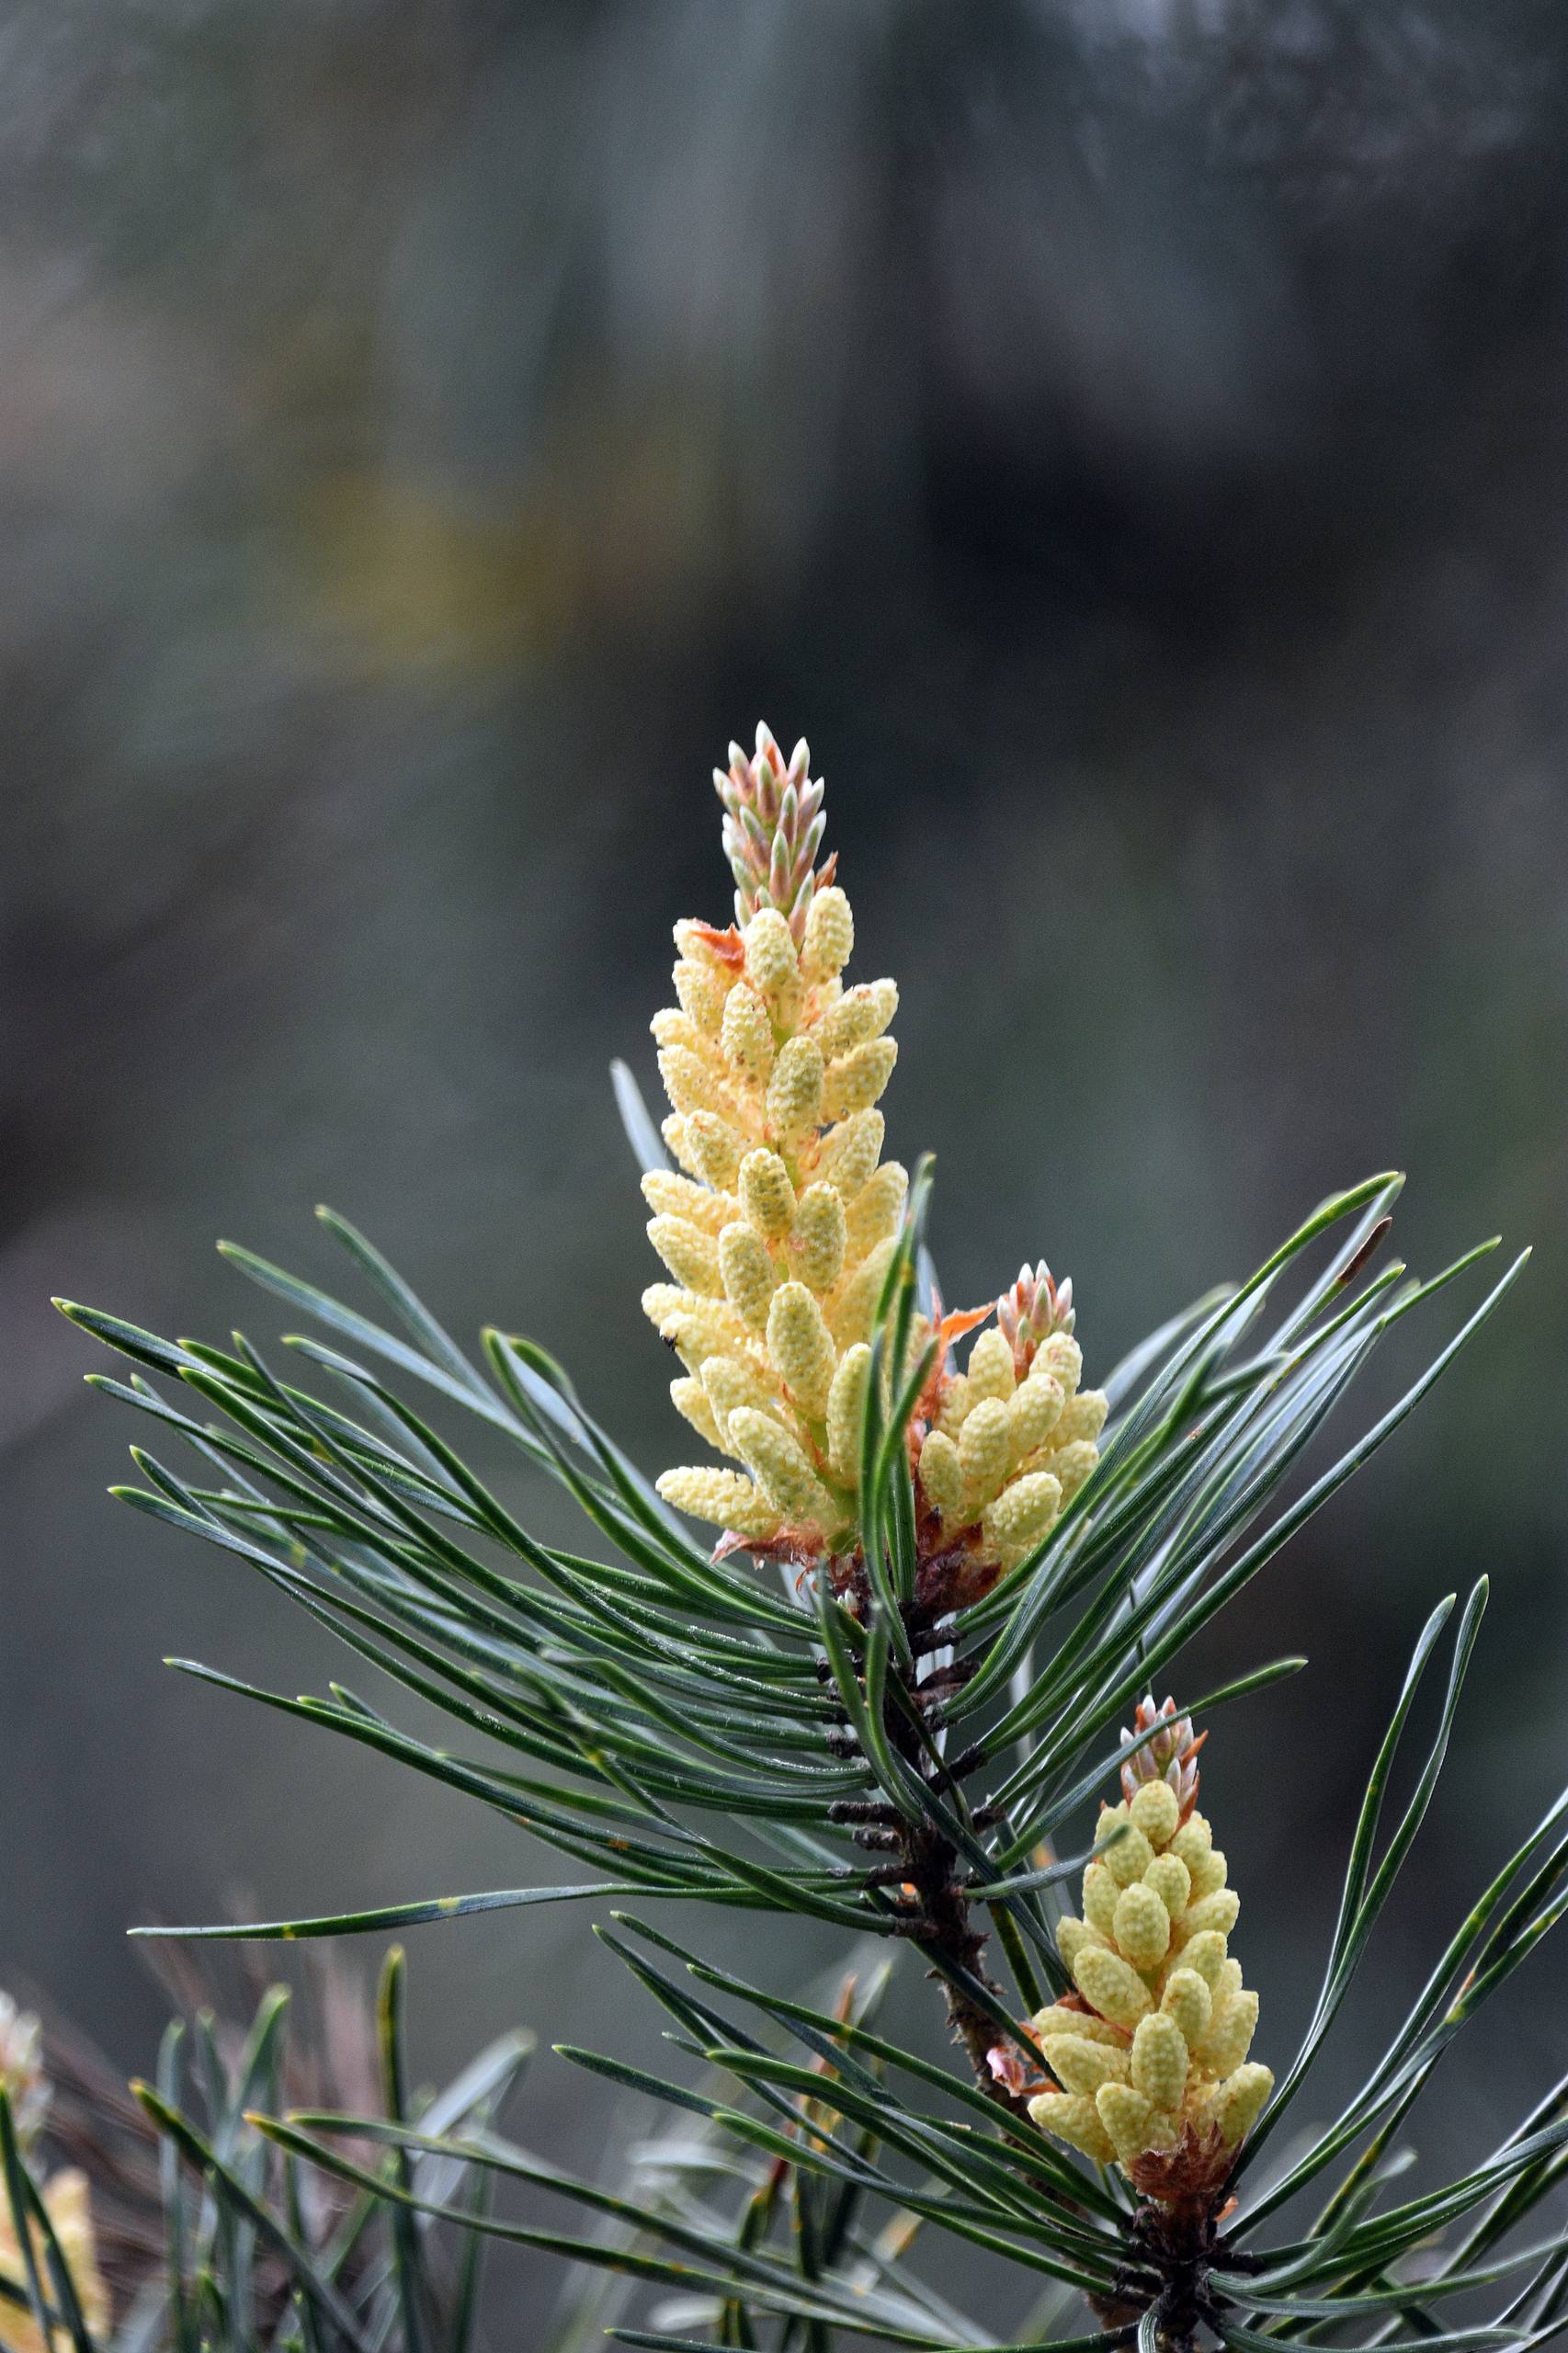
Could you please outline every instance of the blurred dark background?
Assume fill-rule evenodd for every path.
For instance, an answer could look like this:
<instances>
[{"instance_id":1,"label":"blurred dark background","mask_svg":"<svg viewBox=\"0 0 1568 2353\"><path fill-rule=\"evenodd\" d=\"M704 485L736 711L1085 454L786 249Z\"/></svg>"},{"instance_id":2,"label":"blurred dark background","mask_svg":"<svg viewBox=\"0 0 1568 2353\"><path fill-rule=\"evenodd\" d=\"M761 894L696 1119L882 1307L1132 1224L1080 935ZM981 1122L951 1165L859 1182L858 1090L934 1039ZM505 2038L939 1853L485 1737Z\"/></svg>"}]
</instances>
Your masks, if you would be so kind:
<instances>
[{"instance_id":1,"label":"blurred dark background","mask_svg":"<svg viewBox=\"0 0 1568 2353\"><path fill-rule=\"evenodd\" d=\"M688 0L8 0L0 12L0 657L5 661L0 1432L6 1559L0 1607L0 1978L48 1990L126 2066L148 2064L163 2005L121 1934L131 1920L304 1912L555 1875L550 1859L437 1791L164 1671L172 1651L294 1691L339 1671L330 1647L244 1574L108 1504L131 1428L80 1387L93 1354L46 1306L58 1290L175 1332L275 1334L279 1316L211 1255L217 1233L335 1277L309 1208L324 1198L366 1227L459 1331L493 1316L552 1346L650 1469L682 1450L638 1291L652 1271L605 1065L624 1051L648 1079L676 915L728 911L709 768L758 718L811 739L859 924L858 971L902 983L891 1147L938 1154L937 1255L950 1296L984 1298L1040 1251L1074 1278L1091 1373L1214 1279L1244 1273L1325 1190L1384 1165L1413 1172L1400 1246L1426 1271L1494 1230L1538 1247L1526 1284L1415 1420L1206 1642L1185 1688L1299 1643L1313 1671L1219 1723L1206 1762L1278 2063L1326 1939L1350 1807L1410 1643L1435 1596L1486 1568L1495 1598L1447 1782L1336 2064L1346 2079L1449 1920L1563 1779L1568 765L1568 17L1521 0L1058 0L1058 5ZM512 2018L647 2057L656 2028L574 1913L540 1912L415 1938L415 2014L432 2071ZM1544 2079L1540 2044L1488 2027L1449 2083L1474 2148ZM609 2091L544 2062L519 2128L591 2166L619 2131ZM830 1949L768 1926L761 1966L800 1983ZM703 1933L744 1957L755 1929L726 1916Z\"/></svg>"}]
</instances>

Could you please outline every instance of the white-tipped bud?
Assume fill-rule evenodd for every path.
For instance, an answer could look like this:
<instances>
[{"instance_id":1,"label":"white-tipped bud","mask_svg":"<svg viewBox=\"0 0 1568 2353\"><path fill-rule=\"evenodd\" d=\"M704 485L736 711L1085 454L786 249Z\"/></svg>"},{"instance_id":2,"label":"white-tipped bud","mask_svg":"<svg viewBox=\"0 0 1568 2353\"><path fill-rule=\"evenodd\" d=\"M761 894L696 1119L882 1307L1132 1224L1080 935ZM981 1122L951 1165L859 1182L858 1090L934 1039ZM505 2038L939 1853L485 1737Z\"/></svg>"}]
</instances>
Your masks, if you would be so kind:
<instances>
[{"instance_id":1,"label":"white-tipped bud","mask_svg":"<svg viewBox=\"0 0 1568 2353\"><path fill-rule=\"evenodd\" d=\"M776 1050L772 1021L759 994L744 981L733 988L723 1005L721 1040L724 1053L733 1066L754 1084L766 1084L773 1066Z\"/></svg>"},{"instance_id":2,"label":"white-tipped bud","mask_svg":"<svg viewBox=\"0 0 1568 2353\"><path fill-rule=\"evenodd\" d=\"M822 1117L835 1121L874 1105L888 1086L897 1057L897 1041L886 1037L866 1040L827 1066L822 1101Z\"/></svg>"},{"instance_id":3,"label":"white-tipped bud","mask_svg":"<svg viewBox=\"0 0 1568 2353\"><path fill-rule=\"evenodd\" d=\"M806 978L813 983L840 974L849 960L854 945L854 925L849 901L841 888L832 884L815 892L807 913L801 961Z\"/></svg>"},{"instance_id":4,"label":"white-tipped bud","mask_svg":"<svg viewBox=\"0 0 1568 2353\"><path fill-rule=\"evenodd\" d=\"M762 1237L772 1242L789 1233L794 1220L796 1205L795 1193L782 1159L773 1151L759 1149L748 1153L740 1165L738 1182L739 1198L745 1215Z\"/></svg>"},{"instance_id":5,"label":"white-tipped bud","mask_svg":"<svg viewBox=\"0 0 1568 2353\"><path fill-rule=\"evenodd\" d=\"M804 1284L788 1280L774 1293L767 1317L767 1351L774 1366L800 1409L813 1420L824 1415L836 1364L836 1352L817 1302Z\"/></svg>"},{"instance_id":6,"label":"white-tipped bud","mask_svg":"<svg viewBox=\"0 0 1568 2353\"><path fill-rule=\"evenodd\" d=\"M824 1067L820 1051L812 1038L800 1036L790 1039L778 1053L767 1088L766 1109L768 1127L774 1136L785 1142L799 1137L817 1124L824 1108Z\"/></svg>"},{"instance_id":7,"label":"white-tipped bud","mask_svg":"<svg viewBox=\"0 0 1568 2353\"><path fill-rule=\"evenodd\" d=\"M762 1331L779 1279L765 1243L750 1222L740 1218L725 1227L719 1237L718 1251L722 1282L727 1300L749 1330Z\"/></svg>"},{"instance_id":8,"label":"white-tipped bud","mask_svg":"<svg viewBox=\"0 0 1568 2353\"><path fill-rule=\"evenodd\" d=\"M839 1279L846 1258L846 1222L843 1199L831 1185L819 1181L809 1186L801 1197L787 1255L794 1272L819 1297L831 1290Z\"/></svg>"}]
</instances>

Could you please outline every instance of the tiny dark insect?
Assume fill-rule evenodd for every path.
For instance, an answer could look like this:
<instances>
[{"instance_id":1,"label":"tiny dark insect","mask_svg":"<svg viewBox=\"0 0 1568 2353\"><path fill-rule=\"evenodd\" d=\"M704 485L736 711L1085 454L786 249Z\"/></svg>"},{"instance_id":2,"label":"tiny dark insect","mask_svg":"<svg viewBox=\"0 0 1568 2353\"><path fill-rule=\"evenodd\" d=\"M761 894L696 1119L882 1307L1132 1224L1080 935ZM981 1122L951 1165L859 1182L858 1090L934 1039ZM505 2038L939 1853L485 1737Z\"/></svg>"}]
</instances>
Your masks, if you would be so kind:
<instances>
[{"instance_id":1,"label":"tiny dark insect","mask_svg":"<svg viewBox=\"0 0 1568 2353\"><path fill-rule=\"evenodd\" d=\"M1343 1289L1355 1280L1383 1241L1392 1227L1392 1215L1384 1215L1335 1278L1337 1287Z\"/></svg>"}]
</instances>

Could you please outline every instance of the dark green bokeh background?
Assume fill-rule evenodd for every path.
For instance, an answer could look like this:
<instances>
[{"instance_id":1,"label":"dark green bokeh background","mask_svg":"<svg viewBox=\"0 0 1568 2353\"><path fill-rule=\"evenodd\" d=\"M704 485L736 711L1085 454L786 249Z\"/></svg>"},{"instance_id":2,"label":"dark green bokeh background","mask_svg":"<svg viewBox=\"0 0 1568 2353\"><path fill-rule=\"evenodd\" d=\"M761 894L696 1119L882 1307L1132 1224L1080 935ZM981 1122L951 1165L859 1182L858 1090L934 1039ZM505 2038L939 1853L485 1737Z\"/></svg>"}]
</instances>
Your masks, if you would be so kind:
<instances>
[{"instance_id":1,"label":"dark green bokeh background","mask_svg":"<svg viewBox=\"0 0 1568 2353\"><path fill-rule=\"evenodd\" d=\"M222 1232L318 1276L333 1268L308 1211L325 1198L366 1227L459 1331L492 1317L541 1337L651 1469L684 1448L636 1293L652 1270L605 1065L624 1051L648 1078L676 914L727 910L709 768L758 717L811 739L859 924L859 971L902 983L892 1148L937 1152L937 1253L951 1297L985 1297L1039 1252L1074 1277L1091 1371L1217 1277L1242 1273L1329 1188L1387 1165L1413 1172L1401 1246L1423 1270L1489 1232L1539 1245L1526 1286L1418 1418L1208 1640L1189 1682L1301 1645L1313 1671L1217 1726L1206 1762L1278 2060L1321 1953L1356 1785L1429 1601L1484 1568L1496 1593L1449 1778L1335 2065L1346 2079L1443 1927L1564 1775L1564 1077L1568 1068L1568 405L1563 17L1527 5L870 5L869 0L631 0L597 6L415 0L6 0L0 124L5 770L3 1131L0 1972L46 1989L127 2065L148 2063L162 2006L121 1935L130 1920L300 1912L555 1875L549 1859L445 1796L165 1672L175 1651L294 1691L340 1670L324 1641L254 1583L105 1501L131 1429L79 1387L92 1354L46 1307L53 1290L205 1337L278 1324L208 1246ZM503 2021L648 2055L656 2026L574 1912L424 1932L412 1952L417 2020L433 2069ZM1565 2054L1538 2008L1450 2068L1467 2145L1478 2145ZM545 2063L525 2129L588 2165L616 2126L608 2089ZM756 1963L782 1984L826 1962L819 1933L768 1928ZM753 1932L727 1916L701 1932L743 1957Z\"/></svg>"}]
</instances>

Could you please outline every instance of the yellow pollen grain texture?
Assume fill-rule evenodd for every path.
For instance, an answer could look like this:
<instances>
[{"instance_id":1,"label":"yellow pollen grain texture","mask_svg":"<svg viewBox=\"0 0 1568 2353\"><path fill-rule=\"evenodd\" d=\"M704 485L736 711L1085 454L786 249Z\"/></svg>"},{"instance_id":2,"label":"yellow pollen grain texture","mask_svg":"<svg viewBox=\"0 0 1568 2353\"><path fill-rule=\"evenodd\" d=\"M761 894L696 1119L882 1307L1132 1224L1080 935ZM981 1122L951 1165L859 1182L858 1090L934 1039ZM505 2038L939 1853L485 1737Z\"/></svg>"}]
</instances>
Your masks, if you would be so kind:
<instances>
[{"instance_id":1,"label":"yellow pollen grain texture","mask_svg":"<svg viewBox=\"0 0 1568 2353\"><path fill-rule=\"evenodd\" d=\"M1051 1456L1051 1466L1062 1486L1064 1502L1071 1500L1096 1467L1097 1452L1094 1445L1086 1440L1065 1446Z\"/></svg>"},{"instance_id":2,"label":"yellow pollen grain texture","mask_svg":"<svg viewBox=\"0 0 1568 2353\"><path fill-rule=\"evenodd\" d=\"M1099 2163L1109 2163L1116 2154L1114 2144L1101 2121L1094 2100L1086 2096L1047 2093L1031 2097L1028 2104L1030 2117L1038 2126Z\"/></svg>"},{"instance_id":3,"label":"yellow pollen grain texture","mask_svg":"<svg viewBox=\"0 0 1568 2353\"><path fill-rule=\"evenodd\" d=\"M672 1381L670 1393L677 1410L709 1444L722 1449L722 1440L713 1407L699 1380L691 1376Z\"/></svg>"},{"instance_id":4,"label":"yellow pollen grain texture","mask_svg":"<svg viewBox=\"0 0 1568 2353\"><path fill-rule=\"evenodd\" d=\"M820 1518L831 1503L801 1448L776 1420L749 1407L738 1407L728 1416L729 1438L765 1495L788 1520Z\"/></svg>"},{"instance_id":5,"label":"yellow pollen grain texture","mask_svg":"<svg viewBox=\"0 0 1568 2353\"><path fill-rule=\"evenodd\" d=\"M826 1414L829 1462L834 1474L843 1484L858 1485L861 1426L864 1403L871 1365L871 1348L862 1342L846 1351L836 1368L829 1392Z\"/></svg>"},{"instance_id":6,"label":"yellow pollen grain texture","mask_svg":"<svg viewBox=\"0 0 1568 2353\"><path fill-rule=\"evenodd\" d=\"M1156 1893L1169 1915L1174 1919L1185 1909L1190 1895L1190 1880L1185 1865L1174 1854L1157 1854L1143 1873L1143 1884Z\"/></svg>"},{"instance_id":7,"label":"yellow pollen grain texture","mask_svg":"<svg viewBox=\"0 0 1568 2353\"><path fill-rule=\"evenodd\" d=\"M1132 2046L1131 2075L1134 2085L1142 2091L1153 2109L1170 2111L1178 2106L1185 2087L1189 2060L1187 2045L1173 2018L1159 2011L1142 2019L1136 2029Z\"/></svg>"},{"instance_id":8,"label":"yellow pollen grain texture","mask_svg":"<svg viewBox=\"0 0 1568 2353\"><path fill-rule=\"evenodd\" d=\"M675 967L674 979L679 1005L697 1029L707 1036L716 1036L720 1031L727 994L711 969L683 958Z\"/></svg>"},{"instance_id":9,"label":"yellow pollen grain texture","mask_svg":"<svg viewBox=\"0 0 1568 2353\"><path fill-rule=\"evenodd\" d=\"M965 1480L957 1445L941 1431L930 1431L922 1443L918 1472L926 1500L945 1519L961 1514L965 1502Z\"/></svg>"},{"instance_id":10,"label":"yellow pollen grain texture","mask_svg":"<svg viewBox=\"0 0 1568 2353\"><path fill-rule=\"evenodd\" d=\"M737 1212L737 1204L732 1196L717 1193L704 1186L664 1169L646 1172L641 1182L645 1199L655 1215L679 1217L714 1234Z\"/></svg>"},{"instance_id":11,"label":"yellow pollen grain texture","mask_svg":"<svg viewBox=\"0 0 1568 2353\"><path fill-rule=\"evenodd\" d=\"M873 1106L888 1086L897 1057L897 1041L886 1037L864 1041L827 1065L824 1088L819 1099L823 1116L833 1121ZM801 1044L815 1044L808 1040Z\"/></svg>"},{"instance_id":12,"label":"yellow pollen grain texture","mask_svg":"<svg viewBox=\"0 0 1568 2353\"><path fill-rule=\"evenodd\" d=\"M1032 2022L1045 2064L1060 2088L1031 2100L1030 2114L1050 2132L1059 2118L1074 2129L1056 2135L1079 2150L1086 2146L1079 2110L1057 2103L1090 2098L1118 2162L1145 2197L1176 2199L1211 2184L1216 2146L1232 2149L1251 2131L1273 2088L1272 2073L1248 2057L1258 2022L1258 2002L1226 1945L1240 1911L1206 1820L1191 1809L1196 1776L1176 1762L1167 1781L1147 1766L1130 1800L1102 1808L1096 1839L1100 1850L1083 1874L1083 1918L1063 1917L1057 1931L1058 1949L1085 2010L1082 2017L1062 2004L1042 2012ZM1139 1726L1146 1724L1153 1699L1140 1705ZM1158 2155L1159 2168L1145 2172L1141 2161ZM1136 1776L1140 1752L1123 1769Z\"/></svg>"},{"instance_id":13,"label":"yellow pollen grain texture","mask_svg":"<svg viewBox=\"0 0 1568 2353\"><path fill-rule=\"evenodd\" d=\"M1108 1402L1104 1392L1080 1391L1064 1404L1055 1433L1059 1444L1096 1440L1106 1421Z\"/></svg>"},{"instance_id":14,"label":"yellow pollen grain texture","mask_svg":"<svg viewBox=\"0 0 1568 2353\"><path fill-rule=\"evenodd\" d=\"M721 1275L726 1298L745 1324L759 1332L766 1326L769 1307L778 1279L766 1244L750 1222L741 1219L725 1227L719 1237L718 1251Z\"/></svg>"},{"instance_id":15,"label":"yellow pollen grain texture","mask_svg":"<svg viewBox=\"0 0 1568 2353\"><path fill-rule=\"evenodd\" d=\"M738 1533L763 1536L773 1534L779 1525L778 1512L764 1500L751 1480L739 1473L718 1469L692 1468L667 1471L656 1482L658 1492L669 1504L693 1517Z\"/></svg>"},{"instance_id":16,"label":"yellow pollen grain texture","mask_svg":"<svg viewBox=\"0 0 1568 2353\"><path fill-rule=\"evenodd\" d=\"M1021 1462L1044 1444L1061 1415L1064 1400L1060 1385L1049 1376L1031 1374L1017 1389L1008 1406L1014 1461Z\"/></svg>"},{"instance_id":17,"label":"yellow pollen grain texture","mask_svg":"<svg viewBox=\"0 0 1568 2353\"><path fill-rule=\"evenodd\" d=\"M815 893L806 918L801 962L808 980L822 981L839 974L847 963L854 946L854 925L849 901L841 888L831 886Z\"/></svg>"},{"instance_id":18,"label":"yellow pollen grain texture","mask_svg":"<svg viewBox=\"0 0 1568 2353\"><path fill-rule=\"evenodd\" d=\"M1009 1484L984 1511L983 1527L987 1545L995 1551L1006 1567L1025 1555L1047 1533L1058 1514L1061 1498L1060 1484L1051 1473L1032 1473Z\"/></svg>"},{"instance_id":19,"label":"yellow pollen grain texture","mask_svg":"<svg viewBox=\"0 0 1568 2353\"><path fill-rule=\"evenodd\" d=\"M1083 1915L1088 1922L1108 1938L1113 1933L1115 1911L1121 1891L1103 1861L1090 1862L1085 1873L1082 1887Z\"/></svg>"},{"instance_id":20,"label":"yellow pollen grain texture","mask_svg":"<svg viewBox=\"0 0 1568 2353\"><path fill-rule=\"evenodd\" d=\"M882 1035L896 1012L898 998L896 985L889 979L863 984L846 992L825 1009L812 1028L825 1059L831 1060L865 1040Z\"/></svg>"},{"instance_id":21,"label":"yellow pollen grain texture","mask_svg":"<svg viewBox=\"0 0 1568 2353\"><path fill-rule=\"evenodd\" d=\"M767 1127L777 1142L795 1142L816 1124L824 1107L824 1066L820 1050L811 1038L799 1036L791 1038L778 1053L767 1088L766 1102Z\"/></svg>"},{"instance_id":22,"label":"yellow pollen grain texture","mask_svg":"<svg viewBox=\"0 0 1568 2353\"><path fill-rule=\"evenodd\" d=\"M1176 1834L1180 1816L1179 1801L1168 1783L1162 1780L1151 1780L1141 1784L1129 1802L1129 1821L1156 1847L1165 1848Z\"/></svg>"},{"instance_id":23,"label":"yellow pollen grain texture","mask_svg":"<svg viewBox=\"0 0 1568 2353\"><path fill-rule=\"evenodd\" d=\"M773 1402L771 1392L755 1369L730 1355L710 1355L702 1364L698 1377L712 1414L719 1435L716 1442L722 1451L733 1451L727 1432L728 1415L738 1406L751 1406L767 1411Z\"/></svg>"},{"instance_id":24,"label":"yellow pollen grain texture","mask_svg":"<svg viewBox=\"0 0 1568 2353\"><path fill-rule=\"evenodd\" d=\"M1115 1952L1085 1945L1069 1965L1076 1986L1089 2005L1112 2024L1132 2029L1152 2006L1151 1994L1132 1966Z\"/></svg>"},{"instance_id":25,"label":"yellow pollen grain texture","mask_svg":"<svg viewBox=\"0 0 1568 2353\"><path fill-rule=\"evenodd\" d=\"M969 1408L959 1438L960 1456L971 1505L977 1507L994 1497L1006 1474L1008 1459L1008 1430L1006 1408L998 1398L983 1398Z\"/></svg>"},{"instance_id":26,"label":"yellow pollen grain texture","mask_svg":"<svg viewBox=\"0 0 1568 2353\"><path fill-rule=\"evenodd\" d=\"M764 998L785 996L800 981L800 967L795 947L785 918L774 909L763 909L753 916L744 932L745 973L753 988Z\"/></svg>"},{"instance_id":27,"label":"yellow pollen grain texture","mask_svg":"<svg viewBox=\"0 0 1568 2353\"><path fill-rule=\"evenodd\" d=\"M1154 1891L1139 1881L1121 1890L1113 1915L1112 1937L1118 1949L1140 1972L1146 1972L1155 1968L1169 1949L1172 1924L1169 1913Z\"/></svg>"},{"instance_id":28,"label":"yellow pollen grain texture","mask_svg":"<svg viewBox=\"0 0 1568 2353\"><path fill-rule=\"evenodd\" d=\"M858 1113L831 1129L820 1147L816 1173L834 1185L847 1200L858 1196L872 1176L883 1146L885 1128L883 1114L874 1109Z\"/></svg>"},{"instance_id":29,"label":"yellow pollen grain texture","mask_svg":"<svg viewBox=\"0 0 1568 2353\"><path fill-rule=\"evenodd\" d=\"M846 1242L847 1253L852 1261L859 1261L873 1245L896 1233L902 1220L908 1187L907 1172L898 1162L889 1162L879 1167L849 1201L846 1216Z\"/></svg>"},{"instance_id":30,"label":"yellow pollen grain texture","mask_svg":"<svg viewBox=\"0 0 1568 2353\"><path fill-rule=\"evenodd\" d=\"M869 1339L881 1290L896 1245L892 1237L876 1245L835 1294L829 1313L832 1335L841 1348Z\"/></svg>"},{"instance_id":31,"label":"yellow pollen grain texture","mask_svg":"<svg viewBox=\"0 0 1568 2353\"><path fill-rule=\"evenodd\" d=\"M1012 1348L1002 1333L993 1328L981 1333L971 1347L967 1370L971 1392L975 1399L996 1398L1005 1401L1012 1396L1016 1386Z\"/></svg>"},{"instance_id":32,"label":"yellow pollen grain texture","mask_svg":"<svg viewBox=\"0 0 1568 2353\"><path fill-rule=\"evenodd\" d=\"M1129 1824L1122 1836L1108 1847L1104 1859L1112 1876L1123 1888L1141 1879L1153 1859L1152 1846L1142 1831Z\"/></svg>"},{"instance_id":33,"label":"yellow pollen grain texture","mask_svg":"<svg viewBox=\"0 0 1568 2353\"><path fill-rule=\"evenodd\" d=\"M796 1212L795 1192L783 1162L773 1151L760 1149L748 1153L739 1167L739 1197L744 1212L761 1235L769 1242L789 1233Z\"/></svg>"},{"instance_id":34,"label":"yellow pollen grain texture","mask_svg":"<svg viewBox=\"0 0 1568 2353\"><path fill-rule=\"evenodd\" d=\"M799 1279L819 1296L830 1290L838 1279L845 1262L846 1241L846 1219L843 1199L832 1186L821 1182L809 1185L801 1197L788 1249L789 1263Z\"/></svg>"},{"instance_id":35,"label":"yellow pollen grain texture","mask_svg":"<svg viewBox=\"0 0 1568 2353\"><path fill-rule=\"evenodd\" d=\"M824 1413L836 1364L836 1353L816 1301L805 1285L794 1280L783 1283L774 1294L767 1314L767 1334L769 1357L794 1400L808 1415L816 1416Z\"/></svg>"},{"instance_id":36,"label":"yellow pollen grain texture","mask_svg":"<svg viewBox=\"0 0 1568 2353\"><path fill-rule=\"evenodd\" d=\"M710 1297L722 1296L724 1288L721 1275L718 1244L714 1236L679 1216L663 1215L654 1217L648 1225L649 1239L677 1281L699 1295Z\"/></svg>"},{"instance_id":37,"label":"yellow pollen grain texture","mask_svg":"<svg viewBox=\"0 0 1568 2353\"><path fill-rule=\"evenodd\" d=\"M676 1044L661 1051L658 1058L661 1075L675 1112L687 1115L715 1108L716 1083L709 1065L687 1047Z\"/></svg>"},{"instance_id":38,"label":"yellow pollen grain texture","mask_svg":"<svg viewBox=\"0 0 1568 2353\"><path fill-rule=\"evenodd\" d=\"M733 1186L743 1150L742 1141L729 1123L711 1111L699 1110L686 1120L684 1139L699 1176L716 1190L726 1190Z\"/></svg>"},{"instance_id":39,"label":"yellow pollen grain texture","mask_svg":"<svg viewBox=\"0 0 1568 2353\"><path fill-rule=\"evenodd\" d=\"M776 1046L771 1019L760 995L749 983L740 983L730 993L723 1006L721 1041L729 1062L750 1080L766 1082L775 1061Z\"/></svg>"},{"instance_id":40,"label":"yellow pollen grain texture","mask_svg":"<svg viewBox=\"0 0 1568 2353\"><path fill-rule=\"evenodd\" d=\"M1093 2095L1107 2081L1127 2081L1131 2062L1128 2050L1064 2033L1043 2040L1040 2047L1048 2066L1067 2091Z\"/></svg>"}]
</instances>

